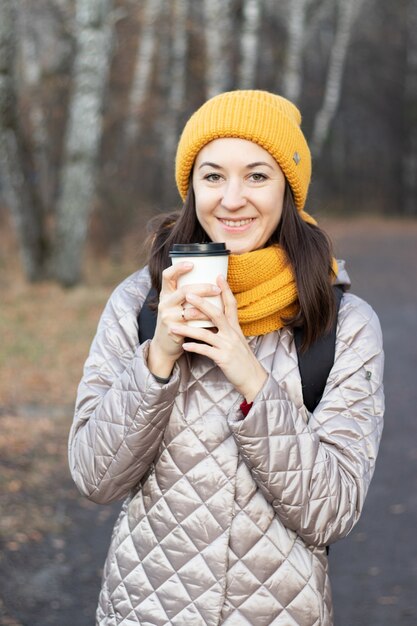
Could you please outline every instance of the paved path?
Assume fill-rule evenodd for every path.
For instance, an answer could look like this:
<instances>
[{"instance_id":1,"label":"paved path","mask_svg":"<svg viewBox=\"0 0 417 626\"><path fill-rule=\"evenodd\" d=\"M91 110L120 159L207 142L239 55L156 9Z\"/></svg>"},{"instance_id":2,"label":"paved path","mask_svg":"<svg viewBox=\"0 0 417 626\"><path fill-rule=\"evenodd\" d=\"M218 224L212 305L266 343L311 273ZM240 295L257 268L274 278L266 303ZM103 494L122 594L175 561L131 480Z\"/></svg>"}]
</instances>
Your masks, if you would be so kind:
<instances>
[{"instance_id":1,"label":"paved path","mask_svg":"<svg viewBox=\"0 0 417 626\"><path fill-rule=\"evenodd\" d=\"M379 313L384 333L386 353L386 425L376 471L362 518L350 536L332 547L330 556L336 616L335 626L417 626L417 616L417 316L417 223L406 225L396 222L385 224L369 222L343 225L328 222L327 227L335 238L337 256L347 258L354 292L368 300ZM0 626L93 626L100 574L118 506L100 507L79 498L73 502L62 502L63 512L70 520L70 527L65 536L50 536L41 544L32 546L30 555L23 552L7 554L0 573L3 596L8 598L6 607L0 605Z\"/></svg>"},{"instance_id":2,"label":"paved path","mask_svg":"<svg viewBox=\"0 0 417 626\"><path fill-rule=\"evenodd\" d=\"M385 372L386 414L385 427L376 469L362 517L350 536L332 548L330 556L336 614L336 626L417 626L417 224L408 227L397 222L383 226L369 222L339 234L340 226L336 230L337 252L349 259L349 268L355 292L369 301L378 312L383 330L386 357Z\"/></svg>"}]
</instances>

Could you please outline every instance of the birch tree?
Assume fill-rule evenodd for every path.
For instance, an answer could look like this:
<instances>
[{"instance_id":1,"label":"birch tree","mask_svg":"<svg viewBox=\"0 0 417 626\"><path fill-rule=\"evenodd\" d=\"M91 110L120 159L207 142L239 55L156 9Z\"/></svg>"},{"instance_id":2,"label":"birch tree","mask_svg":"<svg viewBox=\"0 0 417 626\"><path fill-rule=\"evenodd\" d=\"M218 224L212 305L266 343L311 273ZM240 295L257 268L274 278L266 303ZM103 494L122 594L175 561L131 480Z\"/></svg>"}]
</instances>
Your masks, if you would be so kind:
<instances>
[{"instance_id":1,"label":"birch tree","mask_svg":"<svg viewBox=\"0 0 417 626\"><path fill-rule=\"evenodd\" d=\"M288 39L285 63L283 70L283 84L282 82L283 95L294 102L298 101L301 95L302 77L302 64L304 49L304 42L306 34L306 11L310 0L291 0L288 5L288 16L287 29Z\"/></svg>"},{"instance_id":2,"label":"birch tree","mask_svg":"<svg viewBox=\"0 0 417 626\"><path fill-rule=\"evenodd\" d=\"M36 176L38 190L44 212L50 212L54 204L57 184L57 170L53 157L53 138L50 134L50 126L44 99L46 88L51 92L52 86L62 81L62 76L66 74L72 58L72 39L68 25L72 22L68 8L64 9L55 4L51 4L51 0L36 5L28 0L21 0L19 4L18 18L19 46L18 52L19 72L19 91L30 105L26 107L28 126L30 130L29 142L31 150L31 158Z\"/></svg>"},{"instance_id":3,"label":"birch tree","mask_svg":"<svg viewBox=\"0 0 417 626\"><path fill-rule=\"evenodd\" d=\"M130 143L134 142L139 135L141 130L141 113L147 97L149 93L151 76L157 45L157 23L164 5L163 0L145 0L143 12L143 19L138 48L136 57L134 75L131 86L129 97L129 102L127 118L125 129L126 140Z\"/></svg>"},{"instance_id":4,"label":"birch tree","mask_svg":"<svg viewBox=\"0 0 417 626\"><path fill-rule=\"evenodd\" d=\"M328 135L331 124L337 110L340 100L345 63L354 20L362 3L362 0L338 0L338 15L335 34L333 44L331 49L324 93L322 105L315 118L311 142L311 147L313 155L318 156L320 155L323 145Z\"/></svg>"},{"instance_id":5,"label":"birch tree","mask_svg":"<svg viewBox=\"0 0 417 626\"><path fill-rule=\"evenodd\" d=\"M306 30L304 40L304 48L311 44L312 38L317 35L317 31L322 23L328 18L335 6L334 0L309 0L309 6L307 7L306 24Z\"/></svg>"},{"instance_id":6,"label":"birch tree","mask_svg":"<svg viewBox=\"0 0 417 626\"><path fill-rule=\"evenodd\" d=\"M38 173L39 191L43 207L47 206L48 201L50 197L49 170L47 154L48 139L48 135L44 111L38 96L39 88L42 72L37 38L34 32L30 27L30 10L27 1L24 1L19 15L21 24L19 31L25 33L21 41L21 51L23 80L31 96L31 105L29 111L29 116L32 129L32 134L33 158L35 169Z\"/></svg>"},{"instance_id":7,"label":"birch tree","mask_svg":"<svg viewBox=\"0 0 417 626\"><path fill-rule=\"evenodd\" d=\"M406 134L405 149L403 153L403 176L404 198L404 212L409 215L417 215L417 41L416 37L417 29L417 0L409 0L407 10L407 15L406 26L407 30L406 37L406 63L405 86L405 120Z\"/></svg>"},{"instance_id":8,"label":"birch tree","mask_svg":"<svg viewBox=\"0 0 417 626\"><path fill-rule=\"evenodd\" d=\"M27 277L31 281L41 279L44 275L45 247L45 239L42 227L42 214L39 200L33 187L29 185L25 174L24 151L17 113L17 104L15 66L17 35L17 8L13 0L1 0L0 5L0 171L4 196L15 224L20 246L24 269Z\"/></svg>"},{"instance_id":9,"label":"birch tree","mask_svg":"<svg viewBox=\"0 0 417 626\"><path fill-rule=\"evenodd\" d=\"M57 205L57 220L56 243L54 258L54 273L58 280L65 285L75 284L80 278L82 256L94 194L96 167L101 134L103 98L110 64L111 42L111 31L109 19L111 0L76 0L76 57L74 66L73 89L70 105L61 178L61 191Z\"/></svg>"},{"instance_id":10,"label":"birch tree","mask_svg":"<svg viewBox=\"0 0 417 626\"><path fill-rule=\"evenodd\" d=\"M174 157L177 140L179 119L184 108L186 83L187 39L187 22L189 10L189 0L174 0L171 4L172 14L171 24L172 40L170 59L169 84L168 96L163 117L164 121L161 125L162 133L163 164L164 172L165 189L170 185L172 177ZM169 192L164 195L169 198Z\"/></svg>"},{"instance_id":11,"label":"birch tree","mask_svg":"<svg viewBox=\"0 0 417 626\"><path fill-rule=\"evenodd\" d=\"M219 93L230 89L233 83L232 78L231 49L230 43L232 36L231 0L203 0L206 54L206 96L209 98Z\"/></svg>"},{"instance_id":12,"label":"birch tree","mask_svg":"<svg viewBox=\"0 0 417 626\"><path fill-rule=\"evenodd\" d=\"M261 13L261 0L243 0L243 21L240 42L240 63L238 85L240 89L247 89L254 88L256 81L256 68L258 59Z\"/></svg>"}]
</instances>

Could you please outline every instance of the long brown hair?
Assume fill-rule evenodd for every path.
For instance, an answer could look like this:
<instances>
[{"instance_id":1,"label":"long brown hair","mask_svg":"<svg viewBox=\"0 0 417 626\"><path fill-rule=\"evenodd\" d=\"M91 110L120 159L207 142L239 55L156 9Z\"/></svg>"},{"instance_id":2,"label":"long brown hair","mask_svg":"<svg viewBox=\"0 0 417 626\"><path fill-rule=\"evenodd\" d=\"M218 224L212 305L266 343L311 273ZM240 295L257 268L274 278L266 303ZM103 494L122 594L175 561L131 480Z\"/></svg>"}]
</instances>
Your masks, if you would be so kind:
<instances>
[{"instance_id":1,"label":"long brown hair","mask_svg":"<svg viewBox=\"0 0 417 626\"><path fill-rule=\"evenodd\" d=\"M330 330L336 315L335 299L332 287L333 272L332 267L332 248L329 238L318 226L305 222L301 217L295 205L291 189L287 182L284 198L282 216L279 224L266 245L279 245L284 250L293 269L298 293L299 311L293 318L285 320L287 327L303 326L303 350L307 349L316 339ZM201 243L211 241L199 223L196 215L194 194L191 183L182 210L157 216L150 223L150 252L148 261L152 285L159 295L161 289L162 271L170 265L169 251L174 243Z\"/></svg>"}]
</instances>

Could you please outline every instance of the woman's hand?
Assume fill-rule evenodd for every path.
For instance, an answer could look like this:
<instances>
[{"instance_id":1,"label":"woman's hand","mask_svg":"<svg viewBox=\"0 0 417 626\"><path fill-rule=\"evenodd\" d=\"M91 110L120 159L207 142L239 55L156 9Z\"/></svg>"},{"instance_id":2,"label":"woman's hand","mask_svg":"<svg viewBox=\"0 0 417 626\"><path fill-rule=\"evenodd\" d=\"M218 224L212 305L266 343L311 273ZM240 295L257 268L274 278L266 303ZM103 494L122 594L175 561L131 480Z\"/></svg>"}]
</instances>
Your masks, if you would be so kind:
<instances>
[{"instance_id":1,"label":"woman's hand","mask_svg":"<svg viewBox=\"0 0 417 626\"><path fill-rule=\"evenodd\" d=\"M213 285L190 285L178 288L177 283L180 276L190 271L193 267L193 263L185 262L166 268L162 274L162 281L155 332L149 348L148 361L148 367L153 374L162 378L170 377L175 362L183 352L183 344L186 333L182 336L173 332L172 328L173 324L187 330L184 312L184 305L186 301L186 294L191 290L199 296L211 296L220 294L220 287ZM187 312L188 319L207 319L204 313L190 308Z\"/></svg>"},{"instance_id":2,"label":"woman's hand","mask_svg":"<svg viewBox=\"0 0 417 626\"><path fill-rule=\"evenodd\" d=\"M193 293L187 293L186 301L203 314L207 318L211 320L218 330L214 332L209 329L196 328L177 324L171 325L171 332L183 341L185 336L205 343L186 342L181 349L210 357L219 366L227 378L250 404L261 389L267 377L267 373L256 358L242 332L239 324L236 301L227 282L223 277L219 275L218 279L225 310L223 314L216 306ZM186 320L189 314L187 308Z\"/></svg>"}]
</instances>

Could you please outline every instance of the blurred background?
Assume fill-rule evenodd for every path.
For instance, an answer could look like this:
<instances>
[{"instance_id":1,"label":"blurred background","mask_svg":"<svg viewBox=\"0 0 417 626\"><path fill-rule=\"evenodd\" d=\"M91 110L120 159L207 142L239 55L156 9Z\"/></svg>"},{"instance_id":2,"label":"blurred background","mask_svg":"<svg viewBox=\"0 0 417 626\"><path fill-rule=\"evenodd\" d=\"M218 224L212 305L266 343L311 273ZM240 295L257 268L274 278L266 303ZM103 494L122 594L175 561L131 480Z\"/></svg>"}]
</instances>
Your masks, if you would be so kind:
<instances>
[{"instance_id":1,"label":"blurred background","mask_svg":"<svg viewBox=\"0 0 417 626\"><path fill-rule=\"evenodd\" d=\"M19 0L0 0L0 626L92 625L102 566L118 505L102 508L80 499L67 473L66 444L77 384L103 305L118 282L145 261L146 223L153 214L180 206L173 175L176 144L184 122L205 99L227 89L256 88L277 92L297 102L303 114L303 128L313 152L313 178L307 206L334 239L337 256L347 258L354 291L370 302L380 315L386 343L387 424L377 468L363 517L353 534L330 551L337 626L416 626L417 542L413 534L417 523L417 458L416 395L417 347L417 0Z\"/></svg>"}]
</instances>

